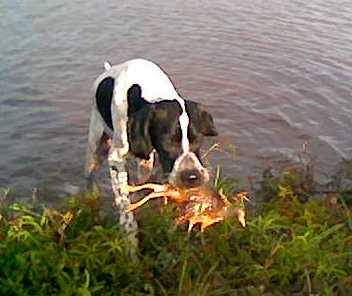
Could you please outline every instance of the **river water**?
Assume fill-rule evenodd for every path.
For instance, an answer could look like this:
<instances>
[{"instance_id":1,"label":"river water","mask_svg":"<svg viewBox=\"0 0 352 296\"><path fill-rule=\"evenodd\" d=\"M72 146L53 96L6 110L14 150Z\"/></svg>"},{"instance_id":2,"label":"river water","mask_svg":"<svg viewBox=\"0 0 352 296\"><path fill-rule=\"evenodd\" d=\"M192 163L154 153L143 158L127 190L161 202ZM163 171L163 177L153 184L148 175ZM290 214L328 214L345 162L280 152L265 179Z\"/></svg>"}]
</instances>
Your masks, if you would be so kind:
<instances>
[{"instance_id":1,"label":"river water","mask_svg":"<svg viewBox=\"0 0 352 296\"><path fill-rule=\"evenodd\" d=\"M352 1L332 0L276 0L160 1L124 1L78 0L72 1L0 0L1 39L0 59L0 186L14 188L19 195L27 195L34 187L63 191L69 187L83 185L83 171L90 103L89 92L92 82L103 70L103 63L106 59L116 64L132 58L141 57L155 61L167 71L182 96L204 103L214 116L220 135L236 147L234 159L226 154L215 153L212 162L222 164L226 174L244 177L259 174L261 169L278 161L293 159L306 141L317 162L317 178L330 174L341 159L352 157Z\"/></svg>"}]
</instances>

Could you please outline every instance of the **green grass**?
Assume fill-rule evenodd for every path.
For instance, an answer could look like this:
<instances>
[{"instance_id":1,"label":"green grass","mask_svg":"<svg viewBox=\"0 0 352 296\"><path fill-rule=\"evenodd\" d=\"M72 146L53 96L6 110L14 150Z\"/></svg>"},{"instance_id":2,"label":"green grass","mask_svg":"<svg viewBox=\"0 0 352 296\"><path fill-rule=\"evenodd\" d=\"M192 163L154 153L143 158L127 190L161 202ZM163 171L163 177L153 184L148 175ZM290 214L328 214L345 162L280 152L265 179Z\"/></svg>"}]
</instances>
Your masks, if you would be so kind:
<instances>
[{"instance_id":1,"label":"green grass","mask_svg":"<svg viewBox=\"0 0 352 296\"><path fill-rule=\"evenodd\" d=\"M333 194L333 204L327 200L311 198L312 193L297 188L297 176L291 172L285 172L278 177L266 179L261 194L270 196L270 200L248 216L248 225L243 229L235 219L226 221L211 228L203 234L195 231L188 236L185 227L175 227L173 220L174 212L171 205L162 212L145 207L140 222L140 244L137 261L130 260L128 243L113 217L101 209L99 195L88 195L69 199L64 206L57 210L16 203L8 204L3 200L0 212L0 295L208 295L348 295L352 289L352 235L351 194L344 192ZM216 186L229 192L237 189L235 183L228 179L217 179Z\"/></svg>"}]
</instances>

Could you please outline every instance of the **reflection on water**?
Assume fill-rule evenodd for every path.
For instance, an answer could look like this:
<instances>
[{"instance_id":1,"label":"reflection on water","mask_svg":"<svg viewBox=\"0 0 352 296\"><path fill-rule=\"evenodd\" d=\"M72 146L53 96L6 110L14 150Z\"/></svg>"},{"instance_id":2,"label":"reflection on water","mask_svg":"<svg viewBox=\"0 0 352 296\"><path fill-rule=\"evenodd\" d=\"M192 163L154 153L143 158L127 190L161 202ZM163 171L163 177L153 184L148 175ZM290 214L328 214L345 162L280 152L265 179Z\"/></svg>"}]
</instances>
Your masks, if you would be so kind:
<instances>
[{"instance_id":1,"label":"reflection on water","mask_svg":"<svg viewBox=\"0 0 352 296\"><path fill-rule=\"evenodd\" d=\"M230 161L227 155L216 155L215 160L223 164L227 173L243 176L252 175L260 168L271 162L289 158L307 141L317 159L319 172L329 171L342 157L351 158L352 150L351 124L352 120L352 2L331 0L217 1L105 1L36 1L0 1L0 17L3 24L0 28L2 38L0 72L1 93L0 104L0 186L11 186L23 193L38 185L49 188L59 188L64 184L82 184L82 176L89 110L89 89L94 78L101 73L105 59L118 63L131 58L142 57L156 61L168 72L182 95L207 104L214 115L218 129L236 145L236 161Z\"/></svg>"}]
</instances>

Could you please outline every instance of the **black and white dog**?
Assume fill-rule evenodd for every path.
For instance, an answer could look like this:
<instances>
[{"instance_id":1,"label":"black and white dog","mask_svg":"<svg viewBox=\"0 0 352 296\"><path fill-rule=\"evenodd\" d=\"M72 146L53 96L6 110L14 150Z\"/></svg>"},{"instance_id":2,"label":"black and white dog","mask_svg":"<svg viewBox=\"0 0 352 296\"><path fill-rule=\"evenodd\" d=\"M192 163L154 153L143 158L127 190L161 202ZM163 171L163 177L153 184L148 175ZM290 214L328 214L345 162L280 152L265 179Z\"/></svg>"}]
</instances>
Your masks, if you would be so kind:
<instances>
[{"instance_id":1,"label":"black and white dog","mask_svg":"<svg viewBox=\"0 0 352 296\"><path fill-rule=\"evenodd\" d=\"M161 166L164 182L183 187L195 187L207 182L209 178L208 170L202 165L200 158L200 148L204 136L217 136L212 117L199 103L181 98L167 75L154 63L141 59L134 59L119 65L112 66L106 61L105 66L105 72L98 77L94 84L92 110L90 123L86 167L86 175L91 181L94 174L105 159L109 160L110 170L115 196L115 202L120 211L120 224L129 232L136 230L137 225L132 214L124 211L129 204L128 193L120 189L137 173L140 172L140 168L130 168L129 162L136 162L144 167L149 167L149 172L144 171L142 176L138 176L134 183L145 181L154 166L154 156L156 156Z\"/></svg>"}]
</instances>

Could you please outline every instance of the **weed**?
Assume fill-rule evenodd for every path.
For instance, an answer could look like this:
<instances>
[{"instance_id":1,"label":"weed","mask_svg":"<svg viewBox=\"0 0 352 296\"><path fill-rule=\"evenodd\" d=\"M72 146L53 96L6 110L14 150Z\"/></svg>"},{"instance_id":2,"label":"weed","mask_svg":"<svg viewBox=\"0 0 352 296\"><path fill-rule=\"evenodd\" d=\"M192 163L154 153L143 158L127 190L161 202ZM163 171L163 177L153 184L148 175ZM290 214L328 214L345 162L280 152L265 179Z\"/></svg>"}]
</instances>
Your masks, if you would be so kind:
<instances>
[{"instance_id":1,"label":"weed","mask_svg":"<svg viewBox=\"0 0 352 296\"><path fill-rule=\"evenodd\" d=\"M250 213L247 228L242 228L235 219L216 225L203 234L195 231L188 235L185 228L174 226L174 210L171 204L161 212L152 207L142 210L140 221L140 244L138 261L131 261L128 254L129 246L113 217L103 216L99 196L89 195L69 199L61 209L43 208L17 203L1 206L0 233L0 295L236 295L261 295L265 293L280 295L294 294L347 295L352 288L352 260L351 197L346 191L334 195L336 206L332 207L325 200L307 199L303 203L301 197L309 195L296 171L285 171L278 177L269 176L261 194L270 194L270 202L261 205L255 213ZM236 183L229 179L222 179L218 170L215 186L229 194L236 192Z\"/></svg>"}]
</instances>

